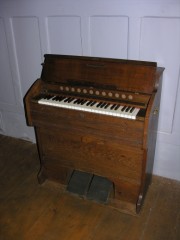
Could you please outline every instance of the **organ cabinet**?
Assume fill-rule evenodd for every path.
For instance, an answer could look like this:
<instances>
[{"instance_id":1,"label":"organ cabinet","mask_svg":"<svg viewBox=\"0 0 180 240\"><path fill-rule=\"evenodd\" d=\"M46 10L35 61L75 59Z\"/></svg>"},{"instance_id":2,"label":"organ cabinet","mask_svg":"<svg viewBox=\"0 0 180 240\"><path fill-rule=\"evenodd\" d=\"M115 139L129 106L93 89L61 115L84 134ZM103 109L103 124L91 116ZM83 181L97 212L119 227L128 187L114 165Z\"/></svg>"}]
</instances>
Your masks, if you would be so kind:
<instances>
[{"instance_id":1,"label":"organ cabinet","mask_svg":"<svg viewBox=\"0 0 180 240\"><path fill-rule=\"evenodd\" d=\"M40 160L40 170L38 174L39 183L43 183L47 179L59 182L69 191L82 197L106 204L124 212L135 214L139 212L151 180L152 175L158 123L163 68L157 67L156 62L151 62L90 57L70 56L45 54L41 77L32 86L27 93L24 100L28 125L34 126L36 134Z\"/></svg>"}]
</instances>

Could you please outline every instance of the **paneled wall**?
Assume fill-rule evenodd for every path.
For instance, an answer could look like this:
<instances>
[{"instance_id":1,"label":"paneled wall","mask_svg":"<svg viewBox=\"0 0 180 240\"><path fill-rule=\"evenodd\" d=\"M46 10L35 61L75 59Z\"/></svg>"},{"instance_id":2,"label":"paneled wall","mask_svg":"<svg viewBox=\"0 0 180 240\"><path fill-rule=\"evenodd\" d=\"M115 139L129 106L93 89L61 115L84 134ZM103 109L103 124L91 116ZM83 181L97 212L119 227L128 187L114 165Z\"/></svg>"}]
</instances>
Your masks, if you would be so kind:
<instances>
[{"instance_id":1,"label":"paneled wall","mask_svg":"<svg viewBox=\"0 0 180 240\"><path fill-rule=\"evenodd\" d=\"M0 133L6 135L27 139L35 142L34 130L26 125L23 103L23 98L26 92L34 81L40 76L41 70L41 64L45 53L106 57L155 61L159 64L158 65L166 68L164 73L158 138L154 170L154 173L163 176L180 180L180 88L179 84L180 74L180 0L174 0L70 0L0 0L0 117Z\"/></svg>"}]
</instances>

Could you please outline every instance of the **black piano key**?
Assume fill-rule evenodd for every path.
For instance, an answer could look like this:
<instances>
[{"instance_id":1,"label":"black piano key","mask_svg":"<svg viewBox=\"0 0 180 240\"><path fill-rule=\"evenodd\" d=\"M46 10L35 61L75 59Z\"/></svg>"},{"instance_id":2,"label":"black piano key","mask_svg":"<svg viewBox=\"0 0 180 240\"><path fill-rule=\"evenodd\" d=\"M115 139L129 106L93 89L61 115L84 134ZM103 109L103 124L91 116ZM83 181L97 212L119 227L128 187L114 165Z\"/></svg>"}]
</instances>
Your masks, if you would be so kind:
<instances>
[{"instance_id":1,"label":"black piano key","mask_svg":"<svg viewBox=\"0 0 180 240\"><path fill-rule=\"evenodd\" d=\"M127 106L125 106L120 110L123 111L125 110Z\"/></svg>"},{"instance_id":2,"label":"black piano key","mask_svg":"<svg viewBox=\"0 0 180 240\"><path fill-rule=\"evenodd\" d=\"M103 102L99 102L96 107L100 107L102 103Z\"/></svg>"},{"instance_id":3,"label":"black piano key","mask_svg":"<svg viewBox=\"0 0 180 240\"><path fill-rule=\"evenodd\" d=\"M117 104L113 104L110 108L112 111L116 106Z\"/></svg>"},{"instance_id":4,"label":"black piano key","mask_svg":"<svg viewBox=\"0 0 180 240\"><path fill-rule=\"evenodd\" d=\"M125 112L128 112L131 108L132 107L127 107L125 110Z\"/></svg>"},{"instance_id":5,"label":"black piano key","mask_svg":"<svg viewBox=\"0 0 180 240\"><path fill-rule=\"evenodd\" d=\"M80 104L82 101L82 99L79 99L77 103L78 104Z\"/></svg>"},{"instance_id":6,"label":"black piano key","mask_svg":"<svg viewBox=\"0 0 180 240\"><path fill-rule=\"evenodd\" d=\"M80 104L82 100L83 99L79 99L77 102L77 104Z\"/></svg>"},{"instance_id":7,"label":"black piano key","mask_svg":"<svg viewBox=\"0 0 180 240\"><path fill-rule=\"evenodd\" d=\"M85 99L80 99L79 104L81 104L84 100Z\"/></svg>"},{"instance_id":8,"label":"black piano key","mask_svg":"<svg viewBox=\"0 0 180 240\"><path fill-rule=\"evenodd\" d=\"M104 108L107 103L105 102L103 102L100 107L100 108Z\"/></svg>"},{"instance_id":9,"label":"black piano key","mask_svg":"<svg viewBox=\"0 0 180 240\"><path fill-rule=\"evenodd\" d=\"M104 107L106 110L108 108L110 104L108 102Z\"/></svg>"},{"instance_id":10,"label":"black piano key","mask_svg":"<svg viewBox=\"0 0 180 240\"><path fill-rule=\"evenodd\" d=\"M88 100L83 100L81 103L81 105L84 105L87 101Z\"/></svg>"},{"instance_id":11,"label":"black piano key","mask_svg":"<svg viewBox=\"0 0 180 240\"><path fill-rule=\"evenodd\" d=\"M98 102L94 101L89 105L91 106L93 106Z\"/></svg>"},{"instance_id":12,"label":"black piano key","mask_svg":"<svg viewBox=\"0 0 180 240\"><path fill-rule=\"evenodd\" d=\"M78 104L79 100L80 99L76 99L74 102L74 104Z\"/></svg>"},{"instance_id":13,"label":"black piano key","mask_svg":"<svg viewBox=\"0 0 180 240\"><path fill-rule=\"evenodd\" d=\"M53 100L56 100L57 96L55 96L51 99Z\"/></svg>"},{"instance_id":14,"label":"black piano key","mask_svg":"<svg viewBox=\"0 0 180 240\"><path fill-rule=\"evenodd\" d=\"M78 103L82 105L84 101L84 99L80 99L82 100Z\"/></svg>"},{"instance_id":15,"label":"black piano key","mask_svg":"<svg viewBox=\"0 0 180 240\"><path fill-rule=\"evenodd\" d=\"M56 96L52 99L56 101L61 101L65 99L67 97L61 96Z\"/></svg>"},{"instance_id":16,"label":"black piano key","mask_svg":"<svg viewBox=\"0 0 180 240\"><path fill-rule=\"evenodd\" d=\"M131 114L134 110L135 108L136 107L132 107L130 111Z\"/></svg>"},{"instance_id":17,"label":"black piano key","mask_svg":"<svg viewBox=\"0 0 180 240\"><path fill-rule=\"evenodd\" d=\"M81 99L81 100L80 104L83 105L85 103L83 102L87 100L84 99Z\"/></svg>"},{"instance_id":18,"label":"black piano key","mask_svg":"<svg viewBox=\"0 0 180 240\"><path fill-rule=\"evenodd\" d=\"M80 103L84 100L83 99L79 99L78 104L82 104Z\"/></svg>"},{"instance_id":19,"label":"black piano key","mask_svg":"<svg viewBox=\"0 0 180 240\"><path fill-rule=\"evenodd\" d=\"M51 99L53 100L57 97L55 96Z\"/></svg>"},{"instance_id":20,"label":"black piano key","mask_svg":"<svg viewBox=\"0 0 180 240\"><path fill-rule=\"evenodd\" d=\"M68 102L70 99L70 97L67 97L64 101L64 102Z\"/></svg>"},{"instance_id":21,"label":"black piano key","mask_svg":"<svg viewBox=\"0 0 180 240\"><path fill-rule=\"evenodd\" d=\"M55 96L55 98L54 96L52 100L54 101L58 101L64 99L61 97L60 99L60 96Z\"/></svg>"},{"instance_id":22,"label":"black piano key","mask_svg":"<svg viewBox=\"0 0 180 240\"><path fill-rule=\"evenodd\" d=\"M114 110L118 110L120 106L121 105L117 105L114 109Z\"/></svg>"},{"instance_id":23,"label":"black piano key","mask_svg":"<svg viewBox=\"0 0 180 240\"><path fill-rule=\"evenodd\" d=\"M86 105L87 106L89 106L92 102L92 100L91 100L87 102Z\"/></svg>"},{"instance_id":24,"label":"black piano key","mask_svg":"<svg viewBox=\"0 0 180 240\"><path fill-rule=\"evenodd\" d=\"M68 100L68 103L70 103L74 100L76 99L72 97Z\"/></svg>"}]
</instances>

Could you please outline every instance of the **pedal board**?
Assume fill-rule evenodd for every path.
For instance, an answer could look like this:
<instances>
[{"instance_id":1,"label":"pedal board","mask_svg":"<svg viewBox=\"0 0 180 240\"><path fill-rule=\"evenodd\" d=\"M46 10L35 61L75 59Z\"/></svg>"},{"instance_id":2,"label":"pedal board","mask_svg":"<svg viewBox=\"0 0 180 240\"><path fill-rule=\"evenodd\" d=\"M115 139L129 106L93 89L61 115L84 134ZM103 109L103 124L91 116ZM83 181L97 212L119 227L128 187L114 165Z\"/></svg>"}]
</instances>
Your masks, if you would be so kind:
<instances>
[{"instance_id":1,"label":"pedal board","mask_svg":"<svg viewBox=\"0 0 180 240\"><path fill-rule=\"evenodd\" d=\"M113 183L106 178L92 174L75 170L73 173L67 186L67 191L80 196L81 197L91 200L101 203L107 203L110 195L113 189Z\"/></svg>"}]
</instances>

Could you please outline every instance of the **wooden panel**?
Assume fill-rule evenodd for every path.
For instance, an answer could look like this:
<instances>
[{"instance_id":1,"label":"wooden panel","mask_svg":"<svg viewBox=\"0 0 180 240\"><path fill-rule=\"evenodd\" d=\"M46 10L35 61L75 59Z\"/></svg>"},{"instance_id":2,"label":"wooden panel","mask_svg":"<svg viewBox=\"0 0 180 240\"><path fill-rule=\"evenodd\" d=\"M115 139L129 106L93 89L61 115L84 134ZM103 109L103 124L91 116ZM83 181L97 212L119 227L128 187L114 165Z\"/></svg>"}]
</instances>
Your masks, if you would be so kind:
<instances>
[{"instance_id":1,"label":"wooden panel","mask_svg":"<svg viewBox=\"0 0 180 240\"><path fill-rule=\"evenodd\" d=\"M78 134L67 130L62 130L58 132L51 128L45 129L41 129L36 133L40 134L42 153L44 166L48 168L56 169L61 166L66 167L72 168L97 174L97 175L120 179L123 178L136 181L139 183L141 179L142 164L143 156L143 151L140 149L134 149L126 146L122 146L116 143L106 141L102 138L91 135L87 141L85 135L81 133Z\"/></svg>"},{"instance_id":2,"label":"wooden panel","mask_svg":"<svg viewBox=\"0 0 180 240\"><path fill-rule=\"evenodd\" d=\"M96 58L80 57L74 57L52 55L45 55L45 64L43 68L42 76L41 76L44 81L67 83L70 82L87 84L91 86L91 84L108 87L120 89L126 91L131 91L147 93L151 93L155 90L157 86L156 80L156 63L148 62L134 61L111 59Z\"/></svg>"}]
</instances>

